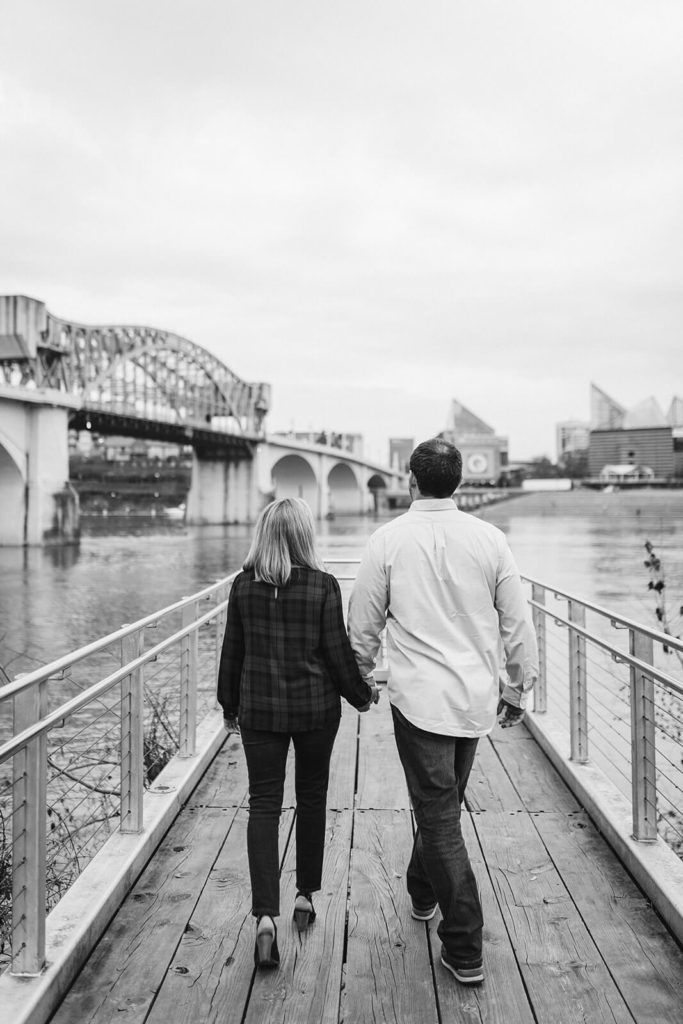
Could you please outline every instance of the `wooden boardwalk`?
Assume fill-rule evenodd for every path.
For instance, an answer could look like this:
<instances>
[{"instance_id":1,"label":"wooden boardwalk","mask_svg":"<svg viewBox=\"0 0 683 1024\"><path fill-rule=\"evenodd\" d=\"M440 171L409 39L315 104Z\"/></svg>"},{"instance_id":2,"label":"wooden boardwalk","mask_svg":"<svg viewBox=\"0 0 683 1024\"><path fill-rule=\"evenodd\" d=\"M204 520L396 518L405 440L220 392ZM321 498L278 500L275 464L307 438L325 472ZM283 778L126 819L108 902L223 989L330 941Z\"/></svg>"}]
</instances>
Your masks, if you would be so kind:
<instances>
[{"instance_id":1,"label":"wooden boardwalk","mask_svg":"<svg viewBox=\"0 0 683 1024\"><path fill-rule=\"evenodd\" d=\"M388 704L384 692L379 707L361 716L346 706L333 761L323 888L316 898L317 922L300 937L290 920L294 897L293 803L290 777L281 821L282 907L278 935L282 961L278 971L253 971L254 931L246 853L246 772L239 739L230 736L131 892L55 1015L51 1024L195 1024L252 1022L414 1024L458 1021L497 1024L650 1024L683 1022L683 953L523 727L502 731L481 742L469 788L464 830L481 889L485 918L484 985L477 989L462 988L440 964L435 920L426 925L411 919L404 874L412 841L412 816L394 744Z\"/></svg>"}]
</instances>

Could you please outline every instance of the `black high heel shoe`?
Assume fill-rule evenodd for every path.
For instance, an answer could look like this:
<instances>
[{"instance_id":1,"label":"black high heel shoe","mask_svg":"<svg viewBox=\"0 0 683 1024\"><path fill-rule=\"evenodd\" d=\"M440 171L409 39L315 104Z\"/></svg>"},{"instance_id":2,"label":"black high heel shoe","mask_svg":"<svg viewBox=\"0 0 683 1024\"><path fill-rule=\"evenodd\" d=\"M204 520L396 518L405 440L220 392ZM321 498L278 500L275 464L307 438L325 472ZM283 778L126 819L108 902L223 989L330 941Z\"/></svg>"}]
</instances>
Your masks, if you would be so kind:
<instances>
[{"instance_id":1,"label":"black high heel shoe","mask_svg":"<svg viewBox=\"0 0 683 1024\"><path fill-rule=\"evenodd\" d=\"M294 911L294 920L299 931L305 930L316 918L316 914L313 905L312 899L310 894L303 892L298 892L296 897Z\"/></svg>"},{"instance_id":2,"label":"black high heel shoe","mask_svg":"<svg viewBox=\"0 0 683 1024\"><path fill-rule=\"evenodd\" d=\"M277 927L271 917L266 914L258 918L254 956L255 965L259 968L279 966L280 956L277 944Z\"/></svg>"}]
</instances>

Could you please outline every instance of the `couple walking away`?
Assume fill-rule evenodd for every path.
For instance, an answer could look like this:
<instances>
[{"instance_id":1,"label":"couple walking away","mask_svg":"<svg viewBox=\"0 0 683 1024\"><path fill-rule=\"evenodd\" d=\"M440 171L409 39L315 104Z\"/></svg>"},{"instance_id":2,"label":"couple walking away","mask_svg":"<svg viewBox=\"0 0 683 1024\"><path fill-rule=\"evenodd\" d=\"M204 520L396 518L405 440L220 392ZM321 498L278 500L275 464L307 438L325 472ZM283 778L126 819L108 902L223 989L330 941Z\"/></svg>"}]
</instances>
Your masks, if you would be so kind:
<instances>
[{"instance_id":1,"label":"couple walking away","mask_svg":"<svg viewBox=\"0 0 683 1024\"><path fill-rule=\"evenodd\" d=\"M463 474L459 449L440 438L418 444L410 458L410 510L379 528L368 541L350 600L347 637L338 583L323 568L315 547L313 518L301 499L275 500L261 514L244 568L232 585L217 690L227 732L241 731L249 778L248 854L256 928L255 961L258 967L279 964L275 918L279 915L278 822L282 806L286 759L291 738L295 752L297 894L293 914L300 930L316 919L312 896L321 885L329 763L340 717L340 695L364 713L380 698L372 679L382 631L387 628L388 690L397 748L405 774L417 827L406 879L414 919L427 922L440 909L441 962L462 985L482 983L482 911L476 881L460 829L461 808L479 737L490 733L498 715L503 728L521 722L528 693L538 676L536 639L517 568L502 531L458 509L454 496Z\"/></svg>"}]
</instances>

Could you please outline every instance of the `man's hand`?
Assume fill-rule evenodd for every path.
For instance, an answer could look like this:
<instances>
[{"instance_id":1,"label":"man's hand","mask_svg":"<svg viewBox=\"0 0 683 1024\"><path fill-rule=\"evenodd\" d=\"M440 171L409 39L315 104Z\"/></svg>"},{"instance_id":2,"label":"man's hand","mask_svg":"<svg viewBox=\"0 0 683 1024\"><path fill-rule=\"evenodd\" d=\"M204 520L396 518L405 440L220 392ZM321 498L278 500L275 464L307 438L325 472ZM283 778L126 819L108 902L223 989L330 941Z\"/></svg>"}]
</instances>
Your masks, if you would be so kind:
<instances>
[{"instance_id":1,"label":"man's hand","mask_svg":"<svg viewBox=\"0 0 683 1024\"><path fill-rule=\"evenodd\" d=\"M509 703L501 698L497 708L498 722L502 728L507 728L521 724L524 718L525 710Z\"/></svg>"},{"instance_id":2,"label":"man's hand","mask_svg":"<svg viewBox=\"0 0 683 1024\"><path fill-rule=\"evenodd\" d=\"M224 716L223 721L223 727L226 733L231 734L235 733L240 735L240 731L237 716Z\"/></svg>"},{"instance_id":3,"label":"man's hand","mask_svg":"<svg viewBox=\"0 0 683 1024\"><path fill-rule=\"evenodd\" d=\"M373 704L378 704L380 697L380 691L378 687L374 684L370 683L372 691L372 695L369 701L364 705L358 709L360 713L367 712Z\"/></svg>"}]
</instances>

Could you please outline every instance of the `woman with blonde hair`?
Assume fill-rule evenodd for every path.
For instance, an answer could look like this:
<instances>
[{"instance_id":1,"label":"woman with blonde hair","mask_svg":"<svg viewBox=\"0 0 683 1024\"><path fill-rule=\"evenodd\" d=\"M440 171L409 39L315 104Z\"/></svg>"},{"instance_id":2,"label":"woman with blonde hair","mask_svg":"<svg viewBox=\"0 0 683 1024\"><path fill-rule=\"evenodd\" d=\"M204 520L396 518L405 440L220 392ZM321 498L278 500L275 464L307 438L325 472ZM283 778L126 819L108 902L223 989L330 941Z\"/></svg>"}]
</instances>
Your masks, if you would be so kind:
<instances>
[{"instance_id":1,"label":"woman with blonde hair","mask_svg":"<svg viewBox=\"0 0 683 1024\"><path fill-rule=\"evenodd\" d=\"M260 514L251 547L231 590L218 679L218 699L223 709L226 732L241 731L249 778L248 858L252 890L252 912L258 922L254 956L257 966L276 966L279 962L275 918L279 916L279 870L278 825L282 807L287 754L291 739L295 753L296 834L296 897L293 916L300 931L315 919L312 896L321 886L329 764L341 714L340 695L362 712L378 699L378 690L361 677L344 626L339 583L325 570L316 550L313 517L307 504L299 498L273 500Z\"/></svg>"}]
</instances>

